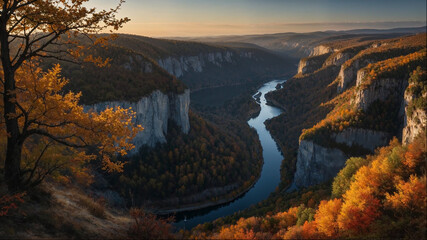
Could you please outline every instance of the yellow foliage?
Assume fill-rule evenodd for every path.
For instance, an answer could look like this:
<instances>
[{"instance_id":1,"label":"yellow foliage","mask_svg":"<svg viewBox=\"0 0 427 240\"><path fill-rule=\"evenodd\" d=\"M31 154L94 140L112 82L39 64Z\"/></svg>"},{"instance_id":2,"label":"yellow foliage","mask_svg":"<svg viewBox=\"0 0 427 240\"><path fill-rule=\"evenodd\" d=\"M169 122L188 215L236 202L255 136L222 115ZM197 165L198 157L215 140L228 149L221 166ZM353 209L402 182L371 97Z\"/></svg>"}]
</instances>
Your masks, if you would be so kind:
<instances>
[{"instance_id":1,"label":"yellow foliage","mask_svg":"<svg viewBox=\"0 0 427 240\"><path fill-rule=\"evenodd\" d=\"M135 147L131 141L140 130L144 129L140 126L134 126L132 121L136 114L130 109L114 108L108 108L104 111L99 113L92 111L84 111L83 106L78 104L81 93L63 93L64 86L69 82L60 76L61 67L56 65L46 73L35 64L26 63L17 70L15 75L16 83L15 93L17 97L13 101L18 108L16 114L7 116L11 118L17 118L20 128L21 138L25 144L23 152L24 159L23 164L27 162L34 164L37 157L36 153L40 153L44 162L53 161L47 165L51 168L60 167L66 165L79 169L79 177L83 182L90 183L88 170L77 166L96 158L95 153L86 151L91 146L102 159L102 168L107 171L121 172L123 168L123 163L113 160L117 154L124 155ZM0 125L0 131L5 132L5 124L1 120ZM0 101L0 112L3 116L3 97ZM61 162L62 158L66 159L67 163ZM1 92L4 86L0 85ZM59 144L65 147L59 148Z\"/></svg>"}]
</instances>

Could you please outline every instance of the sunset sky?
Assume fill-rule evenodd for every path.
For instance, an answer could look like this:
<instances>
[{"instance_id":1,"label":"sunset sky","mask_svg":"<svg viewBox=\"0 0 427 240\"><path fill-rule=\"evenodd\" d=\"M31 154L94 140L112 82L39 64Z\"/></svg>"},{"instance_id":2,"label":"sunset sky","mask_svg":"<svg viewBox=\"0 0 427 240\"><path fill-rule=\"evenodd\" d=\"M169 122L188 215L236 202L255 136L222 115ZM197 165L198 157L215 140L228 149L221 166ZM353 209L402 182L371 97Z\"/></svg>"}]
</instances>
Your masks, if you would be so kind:
<instances>
[{"instance_id":1,"label":"sunset sky","mask_svg":"<svg viewBox=\"0 0 427 240\"><path fill-rule=\"evenodd\" d=\"M157 37L174 36L193 36L254 34L288 32L305 32L321 30L340 30L360 28L386 28L420 26L426 26L426 0L420 0L127 0L122 8L120 16L126 16L132 19L120 32ZM117 4L118 0L91 0L90 4L100 9L110 8Z\"/></svg>"}]
</instances>

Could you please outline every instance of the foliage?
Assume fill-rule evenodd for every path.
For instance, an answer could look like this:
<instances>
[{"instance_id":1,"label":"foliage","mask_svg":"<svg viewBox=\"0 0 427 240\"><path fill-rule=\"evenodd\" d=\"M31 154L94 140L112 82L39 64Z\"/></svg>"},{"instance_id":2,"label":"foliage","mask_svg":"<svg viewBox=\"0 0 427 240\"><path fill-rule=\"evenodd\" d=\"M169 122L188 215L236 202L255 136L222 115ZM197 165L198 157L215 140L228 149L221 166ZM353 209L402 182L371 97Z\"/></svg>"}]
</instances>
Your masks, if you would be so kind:
<instances>
[{"instance_id":1,"label":"foliage","mask_svg":"<svg viewBox=\"0 0 427 240\"><path fill-rule=\"evenodd\" d=\"M70 80L65 89L77 92L82 91L81 102L85 104L92 104L100 102L113 101L138 101L143 97L148 95L157 90L167 93L183 93L186 88L184 84L161 68L157 63L144 55L144 53L138 53L127 47L118 47L110 44L108 47L98 47L86 51L104 59L110 59L109 64L101 69L92 63L86 63L76 64L65 61L59 61L63 69L63 76ZM57 62L56 60L45 60L43 62L43 67L48 68ZM88 43L83 46L90 46Z\"/></svg>"},{"instance_id":2,"label":"foliage","mask_svg":"<svg viewBox=\"0 0 427 240\"><path fill-rule=\"evenodd\" d=\"M40 70L31 67L36 57L45 58L63 58L67 56L87 62L92 62L100 67L108 64L108 59L104 60L100 58L85 54L85 47L79 46L76 38L80 33L86 36L108 29L118 30L124 23L129 22L128 18L117 19L116 15L123 1L119 0L119 5L115 8L99 11L95 8L86 7L88 0L12 0L10 1L2 1L2 9L0 13L0 48L1 72L0 81L3 99L1 111L7 134L7 147L4 171L6 182L10 191L14 191L22 187L21 154L25 140L33 135L40 135L53 140L57 143L65 143L80 147L79 143L66 141L80 136L60 134L56 136L44 128L55 127L58 122L58 116L45 126L46 122L37 123L37 119L27 119L33 109L24 109L21 100L25 100L19 95L34 90L19 87L18 75L26 75L31 81L41 76ZM70 98L65 101L59 98L60 94L54 94L60 101L67 111L74 112L82 109L72 110L77 95L70 94L62 96ZM95 39L92 45L105 45L105 38ZM38 106L34 105L35 109L43 107L44 102L39 99L29 99L38 102ZM45 75L46 79L56 77L55 69ZM61 84L56 84L57 89L47 88L49 94L62 88ZM115 167L108 157L104 157L108 168ZM114 145L109 147L104 145L102 152L106 153L113 149ZM108 111L98 116L93 116L95 123L100 121L94 117L107 117ZM56 50L48 48L53 46L62 46ZM43 95L47 92L40 91L41 97L52 97ZM75 128L80 129L78 122L74 122ZM51 112L47 105L44 112ZM75 133L74 129L69 129L71 134ZM38 82L34 81L32 85L37 86ZM67 125L67 119L61 123ZM34 171L30 171L30 179ZM41 128L34 128L34 124ZM123 145L118 141L116 145ZM41 181L43 176L36 181ZM122 111L121 116L126 115ZM61 113L67 115L66 111Z\"/></svg>"},{"instance_id":3,"label":"foliage","mask_svg":"<svg viewBox=\"0 0 427 240\"><path fill-rule=\"evenodd\" d=\"M224 195L229 194L235 196L248 187L256 180L262 166L261 157L257 147L251 144L256 141L251 133L239 137L229 134L198 116L190 112L190 119L191 131L186 135L182 134L180 128L170 121L168 125L167 144L160 144L153 149L148 147L142 147L137 155L132 156L124 170L124 174L119 177L119 181L113 180L111 181L121 193L140 204L143 200L168 199L175 197L184 197L210 188L232 186L231 191L221 193ZM210 200L203 196L201 200ZM209 196L214 199L218 196Z\"/></svg>"},{"instance_id":4,"label":"foliage","mask_svg":"<svg viewBox=\"0 0 427 240\"><path fill-rule=\"evenodd\" d=\"M411 100L406 108L407 114L410 119L416 109L420 109L427 113L427 95L426 97L427 89L427 74L426 67L418 66L410 75L409 81L409 85L405 93L410 95Z\"/></svg>"},{"instance_id":5,"label":"foliage","mask_svg":"<svg viewBox=\"0 0 427 240\"><path fill-rule=\"evenodd\" d=\"M130 214L134 221L129 230L129 236L133 239L174 239L174 236L172 232L172 224L171 224L174 220L173 216L165 219L158 218L155 214L149 213L141 209L132 208L130 211Z\"/></svg>"},{"instance_id":6,"label":"foliage","mask_svg":"<svg viewBox=\"0 0 427 240\"><path fill-rule=\"evenodd\" d=\"M303 225L306 221L310 222L313 221L315 212L315 209L311 208L307 208L303 205L301 205L298 209L297 216L297 220L296 225L301 226L299 225Z\"/></svg>"},{"instance_id":7,"label":"foliage","mask_svg":"<svg viewBox=\"0 0 427 240\"><path fill-rule=\"evenodd\" d=\"M427 53L425 48L420 51L403 56L392 58L372 64L370 64L363 69L364 72L367 73L362 80L361 88L365 88L373 83L372 82L378 79L385 78L408 79L411 72L418 66L426 66Z\"/></svg>"},{"instance_id":8,"label":"foliage","mask_svg":"<svg viewBox=\"0 0 427 240\"><path fill-rule=\"evenodd\" d=\"M369 158L353 157L347 160L344 168L340 170L340 171L334 179L332 186L332 197L337 198L342 196L348 189L350 185L355 179L354 180L354 175L362 166L366 166L370 161Z\"/></svg>"},{"instance_id":9,"label":"foliage","mask_svg":"<svg viewBox=\"0 0 427 240\"><path fill-rule=\"evenodd\" d=\"M360 64L360 67L365 67L370 60L375 62L385 60L389 58L397 57L409 54L417 51L426 46L426 36L425 32L424 34L419 34L412 36L395 38L393 39L378 41L371 42L372 46L361 51L357 53L357 55L345 62L344 65L346 67L350 66L356 61ZM375 45L377 47L371 47Z\"/></svg>"},{"instance_id":10,"label":"foliage","mask_svg":"<svg viewBox=\"0 0 427 240\"><path fill-rule=\"evenodd\" d=\"M300 141L305 140L313 140L318 144L325 146L343 148L344 152L352 151L352 149L346 149L345 146L340 146L332 139L331 134L334 133L341 132L345 129L352 128L357 128L368 129L392 133L395 134L401 122L399 115L400 102L393 96L389 96L385 101L374 101L369 107L366 112L361 110L356 110L350 100L354 93L354 88L352 88L325 104L330 105L335 105L334 109L322 120L309 129L304 129L300 137ZM362 149L357 149L356 153L364 150Z\"/></svg>"},{"instance_id":11,"label":"foliage","mask_svg":"<svg viewBox=\"0 0 427 240\"><path fill-rule=\"evenodd\" d=\"M337 220L339 214L341 209L342 203L342 199L334 199L329 201L322 201L317 209L315 217L316 221L316 225L319 232L324 234L329 237L336 237L339 232L339 228Z\"/></svg>"},{"instance_id":12,"label":"foliage","mask_svg":"<svg viewBox=\"0 0 427 240\"><path fill-rule=\"evenodd\" d=\"M20 132L19 137L23 144L23 159L21 167L21 182L27 187L39 184L46 176L63 167L67 166L82 170L81 164L94 159L98 156L102 161L102 168L107 171L122 171L123 163L114 160L117 153L124 155L135 146L129 142L142 127L133 125L134 113L129 109L107 109L103 112L99 113L91 111L85 112L82 106L78 104L81 93L76 94L72 92L63 93L64 86L69 82L65 79L60 77L61 68L57 65L49 71L45 72L35 65L28 63L16 71L16 86L14 103L19 107L15 114L8 114L7 118L14 118L18 120ZM0 99L0 111L3 116L3 99ZM2 132L5 132L5 124L1 121L0 126Z\"/></svg>"},{"instance_id":13,"label":"foliage","mask_svg":"<svg viewBox=\"0 0 427 240\"><path fill-rule=\"evenodd\" d=\"M342 197L323 201L316 207L314 218L310 222L311 209L303 206L272 215L266 215L262 217L252 217L241 219L235 224L222 227L221 232L226 232L229 237L243 228L252 230L251 236L258 236L281 237L287 239L334 238L380 237L385 238L404 238L425 237L425 226L427 214L425 205L426 197L426 189L425 160L427 153L424 147L426 143L426 137L423 133L407 146L402 146L396 139L390 142L389 146L381 148L373 155L368 157L369 164L361 167L353 174L350 186ZM261 228L259 224L280 216L289 216L289 212L294 214L292 219L279 227ZM349 164L355 161L354 158ZM208 233L207 238L211 237Z\"/></svg>"}]
</instances>

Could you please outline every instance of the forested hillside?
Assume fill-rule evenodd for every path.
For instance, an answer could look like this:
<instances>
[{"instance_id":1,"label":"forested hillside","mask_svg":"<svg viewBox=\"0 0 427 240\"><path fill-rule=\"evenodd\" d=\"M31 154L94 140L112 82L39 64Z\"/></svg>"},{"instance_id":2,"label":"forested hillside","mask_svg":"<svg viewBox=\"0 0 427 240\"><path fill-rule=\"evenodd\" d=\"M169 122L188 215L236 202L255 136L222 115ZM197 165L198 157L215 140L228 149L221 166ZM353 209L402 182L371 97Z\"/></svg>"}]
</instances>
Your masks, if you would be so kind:
<instances>
[{"instance_id":1,"label":"forested hillside","mask_svg":"<svg viewBox=\"0 0 427 240\"><path fill-rule=\"evenodd\" d=\"M142 147L137 154L131 157L123 172L109 180L114 187L129 203L133 200L134 204L166 209L195 203L208 202L214 203L224 198L233 198L253 184L259 177L253 173L259 173L262 166L262 158L259 143L253 131L226 131L207 121L193 113L190 113L190 121L191 129L188 135L181 134L176 125L171 122L168 129L167 144L159 144L154 149L149 147Z\"/></svg>"},{"instance_id":2,"label":"forested hillside","mask_svg":"<svg viewBox=\"0 0 427 240\"><path fill-rule=\"evenodd\" d=\"M201 238L212 239L268 239L272 238L283 239L351 238L363 237L376 238L424 238L426 231L426 211L425 207L426 191L425 161L426 157L426 143L425 132L407 146L403 146L395 139L391 141L389 146L378 149L374 155L370 155L364 158L352 158L348 159L345 166L335 178L331 186L332 194L328 196L324 196L322 201L316 203L316 198L310 199L305 205L302 198L300 203L294 203L288 210L277 212L270 212L260 218L256 216L237 219L234 224L219 227L212 224L209 229L207 223L192 230L191 237L197 239Z\"/></svg>"},{"instance_id":3,"label":"forested hillside","mask_svg":"<svg viewBox=\"0 0 427 240\"><path fill-rule=\"evenodd\" d=\"M363 155L368 152L362 148L358 148L355 143L353 147L331 141L330 136L333 131L341 132L348 128L360 128L388 132L388 139L392 136L400 136L403 123L403 117L401 107L404 91L406 87L403 82L408 80L413 71L419 66L425 66L425 59L424 50L426 37L425 33L417 35L387 40L365 42L361 45L357 40L351 40L340 42L333 42L328 45L343 46L344 48L330 56L320 64L318 69L310 73L302 74L300 73L285 83L282 89L271 93L266 96L270 103L284 109L286 113L276 118L267 121L267 126L278 141L286 155L283 165L284 177L289 185L296 168L296 160L299 141L309 138L324 146L337 147L345 151ZM403 79L402 85L395 86L401 90L396 90L396 98L387 97L388 91L379 102L371 98L369 107L361 110L357 106L357 92L362 91L365 82L370 82L371 76L376 79L391 78ZM368 75L363 75L357 71L364 67L377 69ZM334 55L341 55L340 65L335 65L333 61L327 61ZM345 69L352 67L354 74L341 74ZM346 81L347 91L341 92L342 81ZM348 49L358 49L350 54ZM364 56L367 61L358 61ZM353 47L356 41L357 48ZM362 76L367 81L362 81ZM322 130L326 128L331 130Z\"/></svg>"}]
</instances>

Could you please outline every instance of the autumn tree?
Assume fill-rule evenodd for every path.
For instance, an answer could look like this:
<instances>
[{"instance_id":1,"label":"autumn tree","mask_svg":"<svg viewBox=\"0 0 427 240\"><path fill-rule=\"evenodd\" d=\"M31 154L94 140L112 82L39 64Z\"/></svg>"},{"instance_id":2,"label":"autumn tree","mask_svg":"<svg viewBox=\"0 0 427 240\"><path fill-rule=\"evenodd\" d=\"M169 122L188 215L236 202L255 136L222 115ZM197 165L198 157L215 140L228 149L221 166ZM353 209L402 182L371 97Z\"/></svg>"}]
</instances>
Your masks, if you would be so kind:
<instances>
[{"instance_id":1,"label":"autumn tree","mask_svg":"<svg viewBox=\"0 0 427 240\"><path fill-rule=\"evenodd\" d=\"M107 109L99 114L93 111L85 111L78 103L81 94L72 93L62 94L63 88L68 81L59 76L60 70L59 64L47 72L32 64L26 63L17 70L15 76L17 86L15 103L18 107L16 115L22 139L23 149L31 150L30 156L32 159L25 159L23 167L20 171L20 181L21 187L31 187L38 184L48 175L59 168L71 165L67 162L61 161L67 156L61 156L62 151L66 155L70 155L71 159L66 160L79 163L94 159L96 155L91 152L96 152L98 156L102 158L103 169L109 171L121 171L124 163L112 161L116 153L124 155L135 146L129 142L142 127L133 125L132 120L135 114L129 109ZM51 149L56 147L56 152L49 162L43 160L44 155ZM92 151L87 151L88 147L92 147ZM57 145L65 146L58 149ZM0 106L4 105L0 99Z\"/></svg>"},{"instance_id":2,"label":"autumn tree","mask_svg":"<svg viewBox=\"0 0 427 240\"><path fill-rule=\"evenodd\" d=\"M332 199L334 200L326 201L322 201L319 206L317 210L315 215L315 219L317 226L318 231L325 234L326 236L331 237L337 237L339 228L338 225L337 221L338 213L339 215L341 209L342 201L341 199Z\"/></svg>"},{"instance_id":3,"label":"autumn tree","mask_svg":"<svg viewBox=\"0 0 427 240\"><path fill-rule=\"evenodd\" d=\"M7 135L7 142L5 164L5 178L9 189L13 191L19 188L22 180L21 161L22 148L26 139L33 135L44 136L55 142L78 148L83 147L85 138L78 140L82 136L76 135L72 136L73 141L68 141L70 136L65 131L58 135L48 131L52 127L57 127L63 125L71 125L75 128L85 129L87 126L79 126L76 121L70 124L69 120L56 118L56 122L28 121L28 110L23 110L19 99L16 72L25 64L37 57L46 58L80 57L87 61L100 60L90 55L83 57L84 48L79 46L76 40L82 34L89 37L94 34L107 29L119 29L129 18L120 19L115 16L124 0L121 0L116 8L108 10L100 10L85 7L89 0L1 0L0 17L0 56L2 72L0 76L1 92L3 99L2 112ZM94 44L103 42L95 39ZM106 115L99 115L100 119ZM67 112L62 110L61 114ZM22 126L22 122L27 123Z\"/></svg>"}]
</instances>

